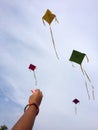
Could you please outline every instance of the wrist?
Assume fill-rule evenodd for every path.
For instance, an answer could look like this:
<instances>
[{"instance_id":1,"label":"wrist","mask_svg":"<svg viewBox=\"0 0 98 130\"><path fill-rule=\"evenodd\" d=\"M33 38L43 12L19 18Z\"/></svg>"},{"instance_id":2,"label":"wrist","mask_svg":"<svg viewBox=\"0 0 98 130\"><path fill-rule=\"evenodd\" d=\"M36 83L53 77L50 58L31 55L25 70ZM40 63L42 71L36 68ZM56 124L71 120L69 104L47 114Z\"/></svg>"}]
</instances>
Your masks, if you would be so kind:
<instances>
[{"instance_id":1,"label":"wrist","mask_svg":"<svg viewBox=\"0 0 98 130\"><path fill-rule=\"evenodd\" d=\"M24 113L27 109L31 108L34 109L31 107L35 107L37 112L36 115L38 115L39 111L39 106L35 103L30 103L32 104L27 104L24 109Z\"/></svg>"}]
</instances>

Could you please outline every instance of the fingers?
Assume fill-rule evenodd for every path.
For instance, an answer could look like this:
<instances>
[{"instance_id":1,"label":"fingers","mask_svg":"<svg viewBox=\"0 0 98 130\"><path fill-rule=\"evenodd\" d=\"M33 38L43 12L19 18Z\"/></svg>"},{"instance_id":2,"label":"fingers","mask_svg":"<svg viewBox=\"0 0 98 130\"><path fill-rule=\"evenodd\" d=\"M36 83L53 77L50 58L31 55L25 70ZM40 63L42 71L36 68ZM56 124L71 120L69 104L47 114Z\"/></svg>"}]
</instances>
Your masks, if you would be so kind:
<instances>
[{"instance_id":1,"label":"fingers","mask_svg":"<svg viewBox=\"0 0 98 130\"><path fill-rule=\"evenodd\" d=\"M31 90L32 93L35 93L35 90Z\"/></svg>"},{"instance_id":2,"label":"fingers","mask_svg":"<svg viewBox=\"0 0 98 130\"><path fill-rule=\"evenodd\" d=\"M37 93L41 95L43 97L42 91L39 89L35 89L37 90L32 90L30 91L34 94L38 94Z\"/></svg>"},{"instance_id":3,"label":"fingers","mask_svg":"<svg viewBox=\"0 0 98 130\"><path fill-rule=\"evenodd\" d=\"M29 103L33 103L34 102L38 104L39 105L40 105L43 95L41 90L39 89L35 89L37 90L32 90L33 94L31 95L29 99Z\"/></svg>"}]
</instances>

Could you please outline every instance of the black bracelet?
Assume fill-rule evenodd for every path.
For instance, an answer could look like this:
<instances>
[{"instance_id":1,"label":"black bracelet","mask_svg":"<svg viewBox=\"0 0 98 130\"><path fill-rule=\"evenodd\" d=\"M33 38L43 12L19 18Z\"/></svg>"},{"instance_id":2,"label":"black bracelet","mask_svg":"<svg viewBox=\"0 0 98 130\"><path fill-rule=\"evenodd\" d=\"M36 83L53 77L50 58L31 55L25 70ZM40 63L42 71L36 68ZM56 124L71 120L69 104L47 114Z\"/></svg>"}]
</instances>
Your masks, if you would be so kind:
<instances>
[{"instance_id":1,"label":"black bracelet","mask_svg":"<svg viewBox=\"0 0 98 130\"><path fill-rule=\"evenodd\" d=\"M39 108L37 104L35 103L31 103L33 104L27 104L24 109L24 113L30 106L34 105L36 108L38 110L36 115L38 115L39 111Z\"/></svg>"}]
</instances>

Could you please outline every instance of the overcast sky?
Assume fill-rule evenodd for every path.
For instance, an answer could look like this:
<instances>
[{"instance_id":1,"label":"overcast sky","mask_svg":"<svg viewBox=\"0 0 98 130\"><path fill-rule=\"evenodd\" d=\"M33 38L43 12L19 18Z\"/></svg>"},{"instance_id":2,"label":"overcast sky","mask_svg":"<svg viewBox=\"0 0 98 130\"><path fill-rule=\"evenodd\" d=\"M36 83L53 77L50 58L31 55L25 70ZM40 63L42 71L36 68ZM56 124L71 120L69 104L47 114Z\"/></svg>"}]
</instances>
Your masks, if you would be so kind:
<instances>
[{"instance_id":1,"label":"overcast sky","mask_svg":"<svg viewBox=\"0 0 98 130\"><path fill-rule=\"evenodd\" d=\"M0 125L6 124L10 130L11 128L23 113L23 110L28 101L29 96L33 93L29 90L38 88L42 90L44 96L42 103L40 107L40 112L37 118L34 126L34 130L98 130L98 64L98 18L98 0L63 0L65 1L57 0L53 1L53 0L0 0ZM93 100L91 95L92 91L90 84L88 82L88 87L91 98L89 101L88 98L84 81L84 77L78 64L74 64L75 66L74 68L69 60L69 59L73 50L76 50L86 54L89 59L89 63L85 58L82 65L88 74L94 86L95 94L95 101ZM50 9L56 16L59 22L58 24L54 19L51 25L52 30L57 51L60 59L58 60L55 54L48 24L44 25L42 21L42 17L45 13L47 9ZM37 66L37 68L35 71L38 83L36 87L33 72L28 69L29 64L33 64ZM77 116L75 113L75 104L71 101L76 98L81 102L77 106Z\"/></svg>"}]
</instances>

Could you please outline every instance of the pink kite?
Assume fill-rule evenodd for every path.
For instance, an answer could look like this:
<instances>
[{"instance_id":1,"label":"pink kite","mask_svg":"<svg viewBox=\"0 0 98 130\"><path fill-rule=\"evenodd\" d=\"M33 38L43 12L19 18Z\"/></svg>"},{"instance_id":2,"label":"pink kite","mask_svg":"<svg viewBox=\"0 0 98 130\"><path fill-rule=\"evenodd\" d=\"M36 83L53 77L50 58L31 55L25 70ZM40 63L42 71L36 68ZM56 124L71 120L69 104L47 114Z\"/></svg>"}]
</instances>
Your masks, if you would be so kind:
<instances>
[{"instance_id":1,"label":"pink kite","mask_svg":"<svg viewBox=\"0 0 98 130\"><path fill-rule=\"evenodd\" d=\"M30 64L29 67L29 69L33 71L34 76L35 80L35 85L37 85L37 79L35 73L36 66L32 64Z\"/></svg>"}]
</instances>

